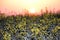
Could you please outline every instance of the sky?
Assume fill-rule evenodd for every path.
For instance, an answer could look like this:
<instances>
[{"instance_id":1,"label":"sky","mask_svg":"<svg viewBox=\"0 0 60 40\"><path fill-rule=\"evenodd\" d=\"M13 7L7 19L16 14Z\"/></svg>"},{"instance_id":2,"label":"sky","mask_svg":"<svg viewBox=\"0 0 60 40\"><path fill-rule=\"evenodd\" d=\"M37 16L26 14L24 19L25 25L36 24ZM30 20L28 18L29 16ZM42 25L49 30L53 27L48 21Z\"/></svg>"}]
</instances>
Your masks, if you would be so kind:
<instances>
[{"instance_id":1,"label":"sky","mask_svg":"<svg viewBox=\"0 0 60 40\"><path fill-rule=\"evenodd\" d=\"M25 9L32 13L36 12L40 12L41 8L43 10L45 10L46 6L48 10L52 10L52 12L54 8L55 11L60 10L60 0L0 0L0 11L4 13L7 13L7 15L10 11L11 13L9 14L12 14L11 10L12 11L15 11L16 13L23 12ZM15 14L15 13L14 12L14 14Z\"/></svg>"}]
</instances>

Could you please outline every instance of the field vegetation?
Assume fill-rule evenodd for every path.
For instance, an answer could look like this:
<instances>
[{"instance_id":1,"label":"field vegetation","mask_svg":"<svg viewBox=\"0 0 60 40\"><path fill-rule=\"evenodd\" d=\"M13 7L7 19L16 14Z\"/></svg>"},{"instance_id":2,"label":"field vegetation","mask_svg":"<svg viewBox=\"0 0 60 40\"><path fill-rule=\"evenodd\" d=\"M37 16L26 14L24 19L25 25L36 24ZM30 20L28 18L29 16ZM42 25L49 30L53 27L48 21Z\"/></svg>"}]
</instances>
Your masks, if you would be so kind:
<instances>
[{"instance_id":1,"label":"field vegetation","mask_svg":"<svg viewBox=\"0 0 60 40\"><path fill-rule=\"evenodd\" d=\"M14 16L15 15L9 16L5 16L4 14L0 14L0 40L60 40L60 13L55 13L57 14L51 13L44 13L43 15L39 16L22 16L18 15Z\"/></svg>"}]
</instances>

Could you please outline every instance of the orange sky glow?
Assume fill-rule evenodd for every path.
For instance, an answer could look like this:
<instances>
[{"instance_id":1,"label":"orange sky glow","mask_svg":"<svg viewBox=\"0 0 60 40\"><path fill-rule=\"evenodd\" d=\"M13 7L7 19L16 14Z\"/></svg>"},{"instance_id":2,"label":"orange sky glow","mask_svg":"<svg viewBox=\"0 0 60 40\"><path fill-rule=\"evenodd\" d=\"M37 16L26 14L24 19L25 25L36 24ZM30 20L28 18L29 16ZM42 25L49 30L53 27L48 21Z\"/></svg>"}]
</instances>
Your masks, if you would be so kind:
<instances>
[{"instance_id":1,"label":"orange sky glow","mask_svg":"<svg viewBox=\"0 0 60 40\"><path fill-rule=\"evenodd\" d=\"M39 12L37 13L39 13L41 9L44 11L45 11L45 7L47 7L48 10L52 10L55 9L55 11L60 10L60 0L0 0L0 11L4 13L5 13L9 14L8 13L12 14L16 14L17 12L17 14L21 13L19 12L24 13L23 11L26 9L27 10L31 13ZM14 13L11 11L15 11L15 13Z\"/></svg>"}]
</instances>

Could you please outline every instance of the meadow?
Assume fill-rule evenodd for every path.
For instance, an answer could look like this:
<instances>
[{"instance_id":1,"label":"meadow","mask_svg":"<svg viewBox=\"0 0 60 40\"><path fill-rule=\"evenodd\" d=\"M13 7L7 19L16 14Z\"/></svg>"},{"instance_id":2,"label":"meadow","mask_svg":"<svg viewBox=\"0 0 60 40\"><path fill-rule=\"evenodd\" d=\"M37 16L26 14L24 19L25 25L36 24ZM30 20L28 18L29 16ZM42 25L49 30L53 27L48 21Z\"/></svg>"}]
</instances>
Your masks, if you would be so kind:
<instances>
[{"instance_id":1,"label":"meadow","mask_svg":"<svg viewBox=\"0 0 60 40\"><path fill-rule=\"evenodd\" d=\"M15 15L9 16L5 16L4 14L0 14L0 40L60 40L60 12L56 13L57 14L51 13L46 13L48 12L44 13L43 15L39 16L33 16L35 15L31 16L27 16L29 15L23 16L19 15L13 16Z\"/></svg>"}]
</instances>

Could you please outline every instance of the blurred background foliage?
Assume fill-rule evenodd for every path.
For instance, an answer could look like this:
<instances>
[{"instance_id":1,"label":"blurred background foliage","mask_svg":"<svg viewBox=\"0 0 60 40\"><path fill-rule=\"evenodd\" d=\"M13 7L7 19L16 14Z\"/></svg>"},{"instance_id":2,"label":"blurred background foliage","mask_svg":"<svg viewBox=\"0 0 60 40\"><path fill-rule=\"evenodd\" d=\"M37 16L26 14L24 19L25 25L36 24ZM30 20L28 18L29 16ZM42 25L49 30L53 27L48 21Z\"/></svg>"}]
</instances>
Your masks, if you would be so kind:
<instances>
[{"instance_id":1,"label":"blurred background foliage","mask_svg":"<svg viewBox=\"0 0 60 40\"><path fill-rule=\"evenodd\" d=\"M41 16L31 16L33 17L27 16L18 16L20 15L14 16L9 16L7 17L3 14L0 15L0 40L60 40L60 14L46 13Z\"/></svg>"}]
</instances>

